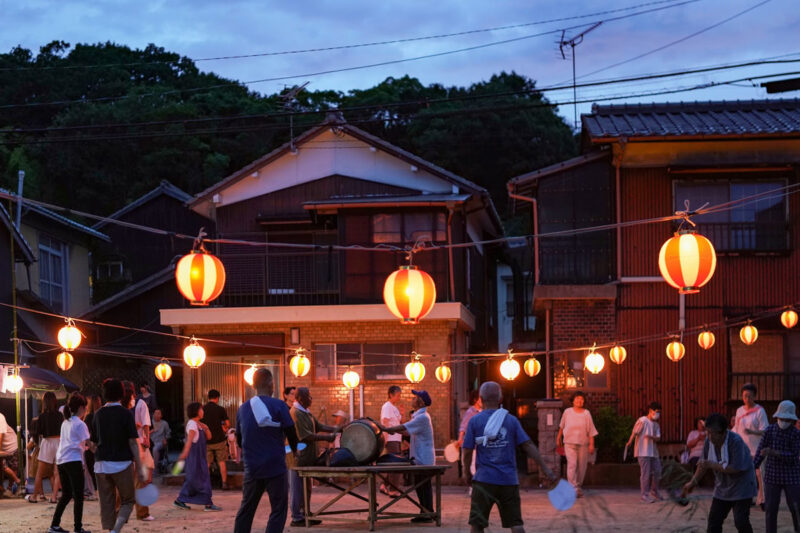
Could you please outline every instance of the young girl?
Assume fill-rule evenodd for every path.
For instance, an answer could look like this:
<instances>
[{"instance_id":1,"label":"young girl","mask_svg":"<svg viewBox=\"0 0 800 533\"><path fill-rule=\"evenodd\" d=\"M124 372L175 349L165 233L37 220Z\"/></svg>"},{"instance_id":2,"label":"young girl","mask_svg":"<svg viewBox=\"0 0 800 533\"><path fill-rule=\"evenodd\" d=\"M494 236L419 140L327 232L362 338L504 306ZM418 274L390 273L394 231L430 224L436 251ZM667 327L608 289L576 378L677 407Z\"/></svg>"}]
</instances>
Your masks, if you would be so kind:
<instances>
[{"instance_id":1,"label":"young girl","mask_svg":"<svg viewBox=\"0 0 800 533\"><path fill-rule=\"evenodd\" d=\"M56 463L62 485L62 495L57 504L48 533L67 533L60 525L62 515L70 500L74 500L74 532L79 533L90 533L82 528L82 519L84 496L84 487L83 452L86 446L93 447L88 428L83 420L86 410L86 401L83 396L73 392L64 408L65 421L61 425L60 441L56 455Z\"/></svg>"},{"instance_id":2,"label":"young girl","mask_svg":"<svg viewBox=\"0 0 800 533\"><path fill-rule=\"evenodd\" d=\"M221 507L214 505L212 501L212 494L209 471L206 456L206 440L212 436L208 427L200 421L204 414L201 403L194 402L187 405L187 418L191 419L186 423L186 443L178 459L179 463L185 461L185 480L180 493L174 503L175 507L186 510L190 509L187 503L201 504L205 506L204 511L222 511Z\"/></svg>"},{"instance_id":3,"label":"young girl","mask_svg":"<svg viewBox=\"0 0 800 533\"><path fill-rule=\"evenodd\" d=\"M39 416L32 432L33 441L39 445L38 462L35 478L34 492L25 498L31 503L39 501L36 497L41 496L44 500L43 478L49 478L54 492L49 503L58 503L56 498L59 488L59 481L58 472L54 469L54 465L59 444L60 430L63 419L62 414L58 411L57 400L54 392L45 392L42 401L42 411Z\"/></svg>"}]
</instances>

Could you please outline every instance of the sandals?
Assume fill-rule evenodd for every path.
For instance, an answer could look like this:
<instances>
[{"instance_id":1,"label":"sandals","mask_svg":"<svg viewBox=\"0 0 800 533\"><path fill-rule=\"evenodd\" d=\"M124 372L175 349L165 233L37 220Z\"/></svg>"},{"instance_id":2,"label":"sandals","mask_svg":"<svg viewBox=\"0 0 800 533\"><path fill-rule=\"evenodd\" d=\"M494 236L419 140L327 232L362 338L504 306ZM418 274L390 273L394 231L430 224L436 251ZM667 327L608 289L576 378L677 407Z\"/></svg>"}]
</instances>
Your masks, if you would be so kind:
<instances>
[{"instance_id":1,"label":"sandals","mask_svg":"<svg viewBox=\"0 0 800 533\"><path fill-rule=\"evenodd\" d=\"M29 502L30 503L38 503L39 501L31 494L25 496L25 500Z\"/></svg>"}]
</instances>

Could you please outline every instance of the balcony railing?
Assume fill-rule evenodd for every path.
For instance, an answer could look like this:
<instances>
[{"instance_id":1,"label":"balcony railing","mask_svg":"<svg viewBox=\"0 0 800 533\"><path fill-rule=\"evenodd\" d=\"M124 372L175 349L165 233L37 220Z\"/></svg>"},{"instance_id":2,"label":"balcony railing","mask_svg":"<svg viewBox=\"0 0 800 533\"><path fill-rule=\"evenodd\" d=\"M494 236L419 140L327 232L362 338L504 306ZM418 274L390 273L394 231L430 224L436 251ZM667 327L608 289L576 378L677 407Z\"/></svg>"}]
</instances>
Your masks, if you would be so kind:
<instances>
[{"instance_id":1,"label":"balcony railing","mask_svg":"<svg viewBox=\"0 0 800 533\"><path fill-rule=\"evenodd\" d=\"M789 236L788 225L784 222L732 222L730 223L700 223L697 227L698 231L710 240L718 252L780 252L789 250Z\"/></svg>"},{"instance_id":2,"label":"balcony railing","mask_svg":"<svg viewBox=\"0 0 800 533\"><path fill-rule=\"evenodd\" d=\"M787 399L794 399L800 396L800 373L790 373L781 372L777 373L732 373L730 377L729 400L739 400L741 397L741 387L746 383L753 383L757 388L759 402L777 402Z\"/></svg>"},{"instance_id":3,"label":"balcony railing","mask_svg":"<svg viewBox=\"0 0 800 533\"><path fill-rule=\"evenodd\" d=\"M553 246L548 243L541 246L540 259L541 284L598 284L607 283L612 280L615 275L613 268L613 249L607 246L595 247L587 247L571 246L567 247Z\"/></svg>"}]
</instances>

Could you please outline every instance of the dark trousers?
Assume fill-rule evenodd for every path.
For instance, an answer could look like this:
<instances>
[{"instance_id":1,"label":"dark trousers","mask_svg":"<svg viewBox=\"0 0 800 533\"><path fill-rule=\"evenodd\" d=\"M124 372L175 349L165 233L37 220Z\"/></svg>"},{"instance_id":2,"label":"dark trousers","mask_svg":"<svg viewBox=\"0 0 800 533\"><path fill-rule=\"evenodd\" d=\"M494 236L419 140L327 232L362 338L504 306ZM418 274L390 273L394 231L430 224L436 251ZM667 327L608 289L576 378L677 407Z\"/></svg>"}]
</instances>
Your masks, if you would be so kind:
<instances>
[{"instance_id":1,"label":"dark trousers","mask_svg":"<svg viewBox=\"0 0 800 533\"><path fill-rule=\"evenodd\" d=\"M416 488L416 493L420 504L429 512L433 511L433 500L431 479L429 478ZM422 478L422 475L415 478L415 484L419 482Z\"/></svg>"},{"instance_id":2,"label":"dark trousers","mask_svg":"<svg viewBox=\"0 0 800 533\"><path fill-rule=\"evenodd\" d=\"M74 500L74 531L82 531L82 520L84 497L84 479L83 465L81 461L74 461L57 465L62 487L62 495L57 504L51 523L51 527L56 527L60 526L62 515L66 507L70 500Z\"/></svg>"},{"instance_id":3,"label":"dark trousers","mask_svg":"<svg viewBox=\"0 0 800 533\"><path fill-rule=\"evenodd\" d=\"M768 483L764 483L766 530L767 533L773 533L777 532L777 519L780 503L781 491L784 492L792 517L795 531L797 531L797 525L798 512L800 509L800 485L781 485Z\"/></svg>"},{"instance_id":4,"label":"dark trousers","mask_svg":"<svg viewBox=\"0 0 800 533\"><path fill-rule=\"evenodd\" d=\"M721 533L723 530L723 524L730 511L733 510L734 520L734 525L739 533L752 533L752 527L749 521L751 500L750 498L736 501L730 501L713 498L708 518L707 533Z\"/></svg>"},{"instance_id":5,"label":"dark trousers","mask_svg":"<svg viewBox=\"0 0 800 533\"><path fill-rule=\"evenodd\" d=\"M271 509L265 533L282 533L286 522L288 509L288 471L280 475L270 478L255 479L245 476L243 483L243 492L241 504L235 518L234 533L250 533L254 517L263 493L267 491Z\"/></svg>"}]
</instances>

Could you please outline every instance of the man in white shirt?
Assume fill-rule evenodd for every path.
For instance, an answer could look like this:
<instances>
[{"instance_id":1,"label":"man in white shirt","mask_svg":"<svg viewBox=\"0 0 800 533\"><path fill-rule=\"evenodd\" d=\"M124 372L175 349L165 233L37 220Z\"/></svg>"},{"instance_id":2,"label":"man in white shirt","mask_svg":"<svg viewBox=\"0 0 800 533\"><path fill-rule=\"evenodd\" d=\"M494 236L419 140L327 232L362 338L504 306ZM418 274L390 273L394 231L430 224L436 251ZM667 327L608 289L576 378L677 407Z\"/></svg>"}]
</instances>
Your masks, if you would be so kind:
<instances>
[{"instance_id":1,"label":"man in white shirt","mask_svg":"<svg viewBox=\"0 0 800 533\"><path fill-rule=\"evenodd\" d=\"M648 415L640 417L635 424L628 442L626 448L635 440L634 455L638 460L640 468L641 503L652 503L657 500L663 500L658 490L659 482L661 475L661 467L660 458L656 443L661 437L659 421L661 412L661 405L657 402L651 402L649 406Z\"/></svg>"},{"instance_id":2,"label":"man in white shirt","mask_svg":"<svg viewBox=\"0 0 800 533\"><path fill-rule=\"evenodd\" d=\"M402 424L402 412L398 406L401 395L401 388L396 385L391 385L388 390L388 400L382 405L380 419L382 426L389 427L398 426ZM391 496L396 496L400 494L394 487L400 488L402 482L403 474L392 474L387 477L391 485L387 487L382 483L380 487L380 491ZM387 453L396 454L401 454L402 435L398 433L394 434L386 434L386 439L385 448Z\"/></svg>"}]
</instances>

